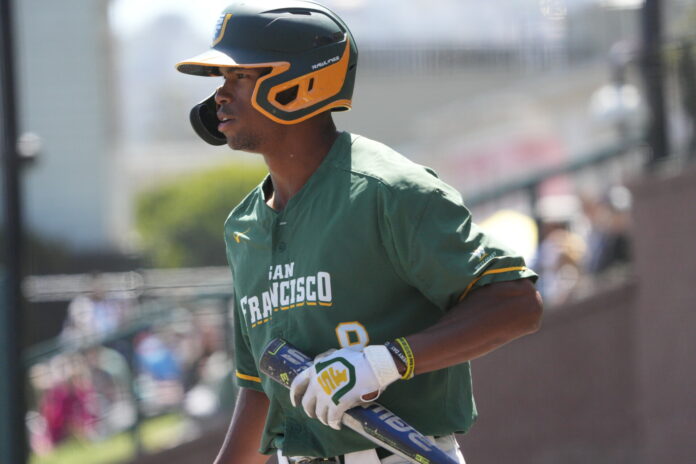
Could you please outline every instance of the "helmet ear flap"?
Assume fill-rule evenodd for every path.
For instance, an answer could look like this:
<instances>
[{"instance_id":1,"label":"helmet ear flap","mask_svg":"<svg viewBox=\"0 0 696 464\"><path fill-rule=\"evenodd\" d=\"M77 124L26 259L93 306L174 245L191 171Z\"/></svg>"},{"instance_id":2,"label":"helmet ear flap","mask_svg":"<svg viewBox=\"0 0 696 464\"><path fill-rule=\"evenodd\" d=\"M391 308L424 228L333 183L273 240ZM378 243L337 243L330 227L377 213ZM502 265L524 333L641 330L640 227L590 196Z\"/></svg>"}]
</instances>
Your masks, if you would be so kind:
<instances>
[{"instance_id":1,"label":"helmet ear flap","mask_svg":"<svg viewBox=\"0 0 696 464\"><path fill-rule=\"evenodd\" d=\"M212 145L219 146L227 144L226 137L216 129L219 123L216 113L215 92L211 96L194 106L190 112L190 121L193 128L197 135L201 137L204 141Z\"/></svg>"}]
</instances>

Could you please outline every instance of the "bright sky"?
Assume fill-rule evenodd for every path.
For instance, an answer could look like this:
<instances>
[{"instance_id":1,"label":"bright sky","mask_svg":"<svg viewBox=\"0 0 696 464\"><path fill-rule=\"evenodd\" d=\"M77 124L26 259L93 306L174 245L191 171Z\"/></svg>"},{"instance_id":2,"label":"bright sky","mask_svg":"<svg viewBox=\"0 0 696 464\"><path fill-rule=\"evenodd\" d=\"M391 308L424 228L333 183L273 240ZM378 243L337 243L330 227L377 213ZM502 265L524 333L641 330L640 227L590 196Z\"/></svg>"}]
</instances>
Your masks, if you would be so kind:
<instances>
[{"instance_id":1,"label":"bright sky","mask_svg":"<svg viewBox=\"0 0 696 464\"><path fill-rule=\"evenodd\" d=\"M219 14L230 4L232 0L112 0L110 6L111 22L117 34L130 34L136 31L155 17L167 12L181 13L192 20L192 24L207 35L211 34ZM332 0L324 3L342 11L346 11L363 6L367 0Z\"/></svg>"},{"instance_id":2,"label":"bright sky","mask_svg":"<svg viewBox=\"0 0 696 464\"><path fill-rule=\"evenodd\" d=\"M112 0L110 4L110 21L116 34L128 36L136 32L159 15L170 13L178 13L191 20L191 24L205 37L210 36L219 15L232 0ZM526 5L532 9L536 6L544 9L554 5L573 6L596 3L615 8L638 8L644 0L506 0L500 5L491 4L480 10L491 11L493 16L489 18L490 24L495 25L501 9L506 5L519 9L520 5ZM398 10L402 22L394 18L391 27L395 30L405 30L412 34L419 32L413 26L423 25L419 11L413 7L420 3L430 3L451 11L455 6L460 9L473 8L481 0L408 0L410 8L402 8ZM379 4L370 3L366 0L324 0L321 2L341 13L368 7L373 16L387 13L404 0L379 0ZM443 33L451 33L457 35L457 31L462 32L455 14L449 24L446 17L437 15L429 19L439 19L438 27L442 28ZM359 24L354 25L353 32L360 32L364 29L369 29L370 16L365 19L362 30ZM421 28L423 33L432 34L433 30ZM478 36L484 32L479 30L473 35ZM469 24L469 28L475 28L475 24Z\"/></svg>"},{"instance_id":3,"label":"bright sky","mask_svg":"<svg viewBox=\"0 0 696 464\"><path fill-rule=\"evenodd\" d=\"M229 4L231 0L112 0L110 7L111 24L118 35L131 35L157 16L168 12L181 13L192 20L192 24L205 34L210 35L220 12Z\"/></svg>"}]
</instances>

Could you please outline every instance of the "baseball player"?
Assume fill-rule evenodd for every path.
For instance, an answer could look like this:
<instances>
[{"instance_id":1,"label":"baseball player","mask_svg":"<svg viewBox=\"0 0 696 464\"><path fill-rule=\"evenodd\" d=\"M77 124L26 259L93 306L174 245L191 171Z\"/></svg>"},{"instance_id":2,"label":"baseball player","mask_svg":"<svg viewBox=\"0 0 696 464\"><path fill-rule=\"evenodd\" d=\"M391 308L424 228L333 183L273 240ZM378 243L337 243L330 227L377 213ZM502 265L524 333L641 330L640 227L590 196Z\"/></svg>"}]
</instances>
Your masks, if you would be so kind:
<instances>
[{"instance_id":1,"label":"baseball player","mask_svg":"<svg viewBox=\"0 0 696 464\"><path fill-rule=\"evenodd\" d=\"M330 113L350 109L358 56L357 46L346 24L331 10L310 1L277 0L233 3L222 13L209 51L176 65L179 72L202 76L219 76L221 84L212 96L194 107L190 117L195 130L206 142L262 155L270 175L233 210L224 225L227 254L234 278L235 308L233 312L236 377L240 390L234 415L216 464L263 463L275 452L280 463L342 462L347 464L402 463L401 459L340 425L341 415L351 407L376 398L463 464L464 460L453 434L466 432L476 420L469 361L538 328L542 305L533 284L536 276L519 257L475 226L459 194L428 169L409 161L385 145L354 134L337 131ZM296 378L290 391L258 372L258 361L268 340L282 337L315 359L314 365Z\"/></svg>"}]
</instances>

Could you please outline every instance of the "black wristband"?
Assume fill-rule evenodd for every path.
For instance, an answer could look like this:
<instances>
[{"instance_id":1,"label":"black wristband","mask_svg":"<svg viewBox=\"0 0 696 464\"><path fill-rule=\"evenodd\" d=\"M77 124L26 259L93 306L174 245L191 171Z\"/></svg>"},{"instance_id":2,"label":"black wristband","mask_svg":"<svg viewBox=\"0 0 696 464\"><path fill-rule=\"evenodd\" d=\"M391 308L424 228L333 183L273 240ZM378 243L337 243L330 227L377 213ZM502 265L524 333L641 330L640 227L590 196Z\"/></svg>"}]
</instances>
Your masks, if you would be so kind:
<instances>
[{"instance_id":1,"label":"black wristband","mask_svg":"<svg viewBox=\"0 0 696 464\"><path fill-rule=\"evenodd\" d=\"M385 343L385 345L389 351L391 353L399 359L403 364L405 371L402 375L402 379L409 379L413 377L413 363L412 359L409 363L409 357L407 353L405 353L398 339L395 341L389 341Z\"/></svg>"}]
</instances>

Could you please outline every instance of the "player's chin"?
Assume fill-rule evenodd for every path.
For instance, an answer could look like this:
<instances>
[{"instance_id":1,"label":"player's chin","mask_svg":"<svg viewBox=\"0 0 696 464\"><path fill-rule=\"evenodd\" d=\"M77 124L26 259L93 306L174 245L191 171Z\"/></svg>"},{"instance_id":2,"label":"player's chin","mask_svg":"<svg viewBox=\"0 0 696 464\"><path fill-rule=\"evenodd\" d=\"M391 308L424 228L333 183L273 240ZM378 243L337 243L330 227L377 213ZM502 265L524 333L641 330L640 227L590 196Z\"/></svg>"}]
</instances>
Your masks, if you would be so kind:
<instances>
[{"instance_id":1,"label":"player's chin","mask_svg":"<svg viewBox=\"0 0 696 464\"><path fill-rule=\"evenodd\" d=\"M227 140L227 145L234 150L243 151L254 153L258 153L261 144L259 138L252 135L246 134L235 134L225 133Z\"/></svg>"}]
</instances>

